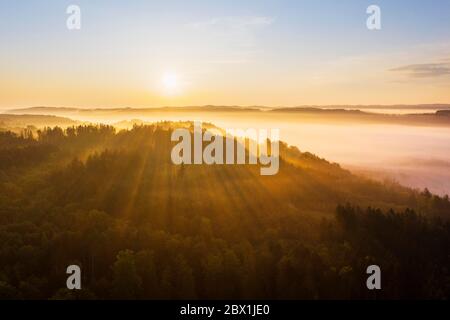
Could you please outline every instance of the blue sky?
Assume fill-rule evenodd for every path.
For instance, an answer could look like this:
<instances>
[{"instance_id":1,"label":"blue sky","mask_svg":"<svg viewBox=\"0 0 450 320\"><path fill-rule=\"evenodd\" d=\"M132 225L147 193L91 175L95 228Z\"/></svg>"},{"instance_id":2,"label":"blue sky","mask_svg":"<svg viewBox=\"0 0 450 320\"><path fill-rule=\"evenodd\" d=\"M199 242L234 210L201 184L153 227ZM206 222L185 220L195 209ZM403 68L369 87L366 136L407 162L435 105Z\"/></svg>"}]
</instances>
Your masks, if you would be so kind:
<instances>
[{"instance_id":1,"label":"blue sky","mask_svg":"<svg viewBox=\"0 0 450 320\"><path fill-rule=\"evenodd\" d=\"M80 0L76 1L35 0L11 1L0 2L1 75L0 82L7 92L0 100L0 107L28 105L77 105L110 106L127 104L134 106L197 104L254 104L277 105L320 104L369 104L450 102L450 97L445 92L449 83L448 64L450 57L450 1L443 0L425 1L306 0L288 1L211 1ZM83 27L78 31L67 31L65 9L72 4L80 5ZM370 32L366 27L366 9L371 3L381 7L382 30ZM176 82L177 92L166 92L163 83L168 73ZM418 88L425 89L411 95Z\"/></svg>"}]
</instances>

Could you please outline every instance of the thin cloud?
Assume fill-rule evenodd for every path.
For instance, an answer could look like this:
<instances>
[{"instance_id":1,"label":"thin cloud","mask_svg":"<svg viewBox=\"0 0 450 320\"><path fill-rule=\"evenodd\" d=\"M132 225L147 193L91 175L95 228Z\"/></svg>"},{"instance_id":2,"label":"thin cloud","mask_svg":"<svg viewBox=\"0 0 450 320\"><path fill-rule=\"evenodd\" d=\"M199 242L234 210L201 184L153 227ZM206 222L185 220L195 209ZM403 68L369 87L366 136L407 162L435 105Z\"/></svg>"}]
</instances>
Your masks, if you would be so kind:
<instances>
[{"instance_id":1,"label":"thin cloud","mask_svg":"<svg viewBox=\"0 0 450 320\"><path fill-rule=\"evenodd\" d=\"M273 24L274 20L274 18L268 17L248 17L242 21L242 24L245 26L267 26Z\"/></svg>"},{"instance_id":2,"label":"thin cloud","mask_svg":"<svg viewBox=\"0 0 450 320\"><path fill-rule=\"evenodd\" d=\"M206 63L213 64L231 65L238 64L246 64L251 62L250 60L246 59L224 59L222 60L214 60L206 61Z\"/></svg>"},{"instance_id":3,"label":"thin cloud","mask_svg":"<svg viewBox=\"0 0 450 320\"><path fill-rule=\"evenodd\" d=\"M450 60L443 60L448 62L431 63L419 64L413 64L390 69L390 71L396 72L400 72L410 77L415 78L429 78L440 77L450 75Z\"/></svg>"},{"instance_id":4,"label":"thin cloud","mask_svg":"<svg viewBox=\"0 0 450 320\"><path fill-rule=\"evenodd\" d=\"M187 24L188 29L192 32L193 36L198 42L198 46L204 48L203 53L207 52L207 59L202 62L214 65L232 65L247 64L254 60L261 51L257 49L261 39L264 40L263 35L263 31L275 22L275 18L264 16L226 16L224 17L217 17ZM209 45L212 43L216 44L213 46Z\"/></svg>"},{"instance_id":5,"label":"thin cloud","mask_svg":"<svg viewBox=\"0 0 450 320\"><path fill-rule=\"evenodd\" d=\"M271 17L259 16L247 16L243 17L237 16L231 16L229 17L225 17L213 18L209 20L205 21L198 22L190 24L192 26L198 28L215 28L213 27L236 29L268 26L274 23L275 19Z\"/></svg>"}]
</instances>

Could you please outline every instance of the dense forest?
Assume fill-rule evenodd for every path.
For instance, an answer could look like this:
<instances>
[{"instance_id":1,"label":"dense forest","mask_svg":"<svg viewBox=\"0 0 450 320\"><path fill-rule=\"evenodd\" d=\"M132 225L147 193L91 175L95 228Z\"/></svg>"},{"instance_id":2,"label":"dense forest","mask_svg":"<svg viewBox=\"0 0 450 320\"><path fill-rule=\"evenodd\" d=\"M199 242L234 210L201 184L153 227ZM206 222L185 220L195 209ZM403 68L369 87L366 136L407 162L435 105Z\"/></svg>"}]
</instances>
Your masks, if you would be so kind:
<instances>
[{"instance_id":1,"label":"dense forest","mask_svg":"<svg viewBox=\"0 0 450 320\"><path fill-rule=\"evenodd\" d=\"M338 165L284 144L280 146L280 172L273 176L261 176L258 165L173 165L170 156L172 147L171 134L175 127L190 124L165 122L116 132L113 127L103 125L70 127L64 130L56 126L35 132L28 129L19 134L6 131L0 133L0 299L223 299L400 299L407 298L448 299L450 295L450 203L448 197L438 197L425 190L413 190L391 182L380 183L354 175ZM69 291L66 287L66 267L73 263L82 268L82 291ZM366 267L372 264L380 265L382 273L382 290L369 291L366 286Z\"/></svg>"}]
</instances>

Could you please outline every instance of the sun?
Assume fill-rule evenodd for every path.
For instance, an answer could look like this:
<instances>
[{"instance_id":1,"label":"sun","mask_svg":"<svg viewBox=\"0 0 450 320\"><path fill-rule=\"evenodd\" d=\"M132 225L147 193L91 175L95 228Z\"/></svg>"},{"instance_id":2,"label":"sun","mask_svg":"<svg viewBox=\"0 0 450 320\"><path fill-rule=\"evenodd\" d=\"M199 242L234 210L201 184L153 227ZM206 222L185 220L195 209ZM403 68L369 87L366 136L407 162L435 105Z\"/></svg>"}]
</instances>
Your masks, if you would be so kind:
<instances>
[{"instance_id":1,"label":"sun","mask_svg":"<svg viewBox=\"0 0 450 320\"><path fill-rule=\"evenodd\" d=\"M162 75L161 82L164 90L166 94L175 94L178 92L179 88L179 76L175 73L171 72L167 72Z\"/></svg>"}]
</instances>

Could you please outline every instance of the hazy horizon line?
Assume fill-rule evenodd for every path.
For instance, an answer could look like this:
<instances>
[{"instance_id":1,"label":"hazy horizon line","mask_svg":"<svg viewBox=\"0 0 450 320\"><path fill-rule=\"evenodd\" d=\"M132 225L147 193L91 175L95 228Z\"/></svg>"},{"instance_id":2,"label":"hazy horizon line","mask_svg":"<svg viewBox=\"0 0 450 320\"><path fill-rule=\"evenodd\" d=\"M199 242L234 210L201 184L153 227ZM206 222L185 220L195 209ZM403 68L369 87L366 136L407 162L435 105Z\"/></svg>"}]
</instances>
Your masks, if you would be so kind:
<instances>
[{"instance_id":1,"label":"hazy horizon line","mask_svg":"<svg viewBox=\"0 0 450 320\"><path fill-rule=\"evenodd\" d=\"M107 106L103 107L69 106L50 106L44 105L4 108L0 108L3 111L26 110L44 108L52 109L93 110L103 110L138 109L155 109L178 108L246 108L250 109L254 108L275 109L315 108L374 108L387 109L400 108L398 109L407 108L426 108L439 107L450 108L450 103L420 103L416 104L334 104L303 104L291 106L286 106L280 105L276 106L260 105L230 105L210 104L188 105L176 105L154 106L136 106L130 107L126 106L118 107L111 107Z\"/></svg>"}]
</instances>

